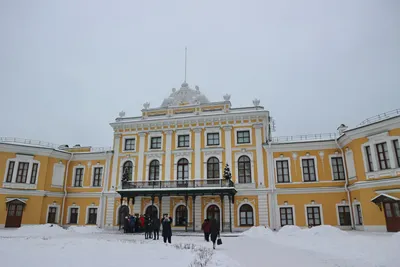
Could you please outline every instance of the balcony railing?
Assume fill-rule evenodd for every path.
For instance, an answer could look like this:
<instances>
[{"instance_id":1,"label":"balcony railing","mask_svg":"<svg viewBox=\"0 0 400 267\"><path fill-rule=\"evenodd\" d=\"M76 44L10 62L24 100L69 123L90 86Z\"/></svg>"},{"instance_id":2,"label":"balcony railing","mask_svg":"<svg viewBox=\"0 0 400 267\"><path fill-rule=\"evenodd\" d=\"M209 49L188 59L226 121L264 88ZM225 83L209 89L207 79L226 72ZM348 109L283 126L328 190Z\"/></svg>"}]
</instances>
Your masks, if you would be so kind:
<instances>
[{"instance_id":1,"label":"balcony railing","mask_svg":"<svg viewBox=\"0 0 400 267\"><path fill-rule=\"evenodd\" d=\"M394 117L399 116L400 114L400 108L398 109L393 110L383 113L382 113L366 119L360 123L357 127L363 126L377 122Z\"/></svg>"},{"instance_id":2,"label":"balcony railing","mask_svg":"<svg viewBox=\"0 0 400 267\"><path fill-rule=\"evenodd\" d=\"M299 142L314 141L333 140L337 138L339 136L335 133L321 133L319 134L312 134L302 135L290 136L286 136L272 137L272 142L275 143L280 143Z\"/></svg>"},{"instance_id":3,"label":"balcony railing","mask_svg":"<svg viewBox=\"0 0 400 267\"><path fill-rule=\"evenodd\" d=\"M205 188L217 188L215 187L224 188L230 188L234 187L234 183L230 180L226 179L199 179L197 180L181 180L159 181L139 181L141 182L123 181L122 184L122 189L180 189L184 189Z\"/></svg>"}]
</instances>

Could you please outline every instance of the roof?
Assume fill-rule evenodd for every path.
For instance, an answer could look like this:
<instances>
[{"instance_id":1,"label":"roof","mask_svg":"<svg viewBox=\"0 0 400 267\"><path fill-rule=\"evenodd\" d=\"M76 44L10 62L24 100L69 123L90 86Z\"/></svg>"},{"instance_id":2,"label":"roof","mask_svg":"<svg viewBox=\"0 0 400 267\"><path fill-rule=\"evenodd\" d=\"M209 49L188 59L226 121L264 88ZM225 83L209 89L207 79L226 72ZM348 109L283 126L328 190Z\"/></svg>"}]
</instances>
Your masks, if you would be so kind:
<instances>
[{"instance_id":1,"label":"roof","mask_svg":"<svg viewBox=\"0 0 400 267\"><path fill-rule=\"evenodd\" d=\"M396 197L390 195L388 194L382 193L377 196L371 199L371 202L378 203L380 203L386 200L395 201L400 201L400 199Z\"/></svg>"}]
</instances>

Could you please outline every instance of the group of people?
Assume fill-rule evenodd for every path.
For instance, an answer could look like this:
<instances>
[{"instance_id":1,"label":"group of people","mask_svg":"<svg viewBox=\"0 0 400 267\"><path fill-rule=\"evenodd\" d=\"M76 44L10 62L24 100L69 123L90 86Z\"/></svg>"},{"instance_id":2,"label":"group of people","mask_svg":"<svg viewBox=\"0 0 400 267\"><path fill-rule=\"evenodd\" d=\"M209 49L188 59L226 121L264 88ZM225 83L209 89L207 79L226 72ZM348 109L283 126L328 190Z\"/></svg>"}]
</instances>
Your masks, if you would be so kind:
<instances>
[{"instance_id":1,"label":"group of people","mask_svg":"<svg viewBox=\"0 0 400 267\"><path fill-rule=\"evenodd\" d=\"M158 240L159 238L160 227L162 224L162 234L165 244L168 240L168 243L171 243L172 231L172 218L165 215L161 220L157 217L153 218L146 214L146 215L137 216L129 215L124 218L124 233L130 233L145 232L145 239L149 239Z\"/></svg>"},{"instance_id":2,"label":"group of people","mask_svg":"<svg viewBox=\"0 0 400 267\"><path fill-rule=\"evenodd\" d=\"M202 225L202 229L204 233L204 237L207 242L209 242L211 236L211 240L213 244L213 249L217 248L216 247L217 238L220 236L220 228L219 224L216 219L205 219Z\"/></svg>"}]
</instances>

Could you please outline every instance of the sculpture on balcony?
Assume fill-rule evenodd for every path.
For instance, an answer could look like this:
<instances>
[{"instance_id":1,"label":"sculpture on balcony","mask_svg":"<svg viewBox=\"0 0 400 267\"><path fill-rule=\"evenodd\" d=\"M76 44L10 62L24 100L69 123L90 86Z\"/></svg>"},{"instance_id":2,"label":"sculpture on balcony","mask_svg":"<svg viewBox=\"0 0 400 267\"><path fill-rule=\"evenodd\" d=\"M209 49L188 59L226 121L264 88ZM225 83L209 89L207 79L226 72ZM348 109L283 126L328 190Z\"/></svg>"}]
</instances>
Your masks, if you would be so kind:
<instances>
[{"instance_id":1,"label":"sculpture on balcony","mask_svg":"<svg viewBox=\"0 0 400 267\"><path fill-rule=\"evenodd\" d=\"M227 163L224 169L224 172L223 177L227 180L231 180L232 177L230 169L228 164Z\"/></svg>"},{"instance_id":2,"label":"sculpture on balcony","mask_svg":"<svg viewBox=\"0 0 400 267\"><path fill-rule=\"evenodd\" d=\"M122 183L123 184L124 184L129 181L129 174L128 169L124 169L124 170L121 181Z\"/></svg>"}]
</instances>

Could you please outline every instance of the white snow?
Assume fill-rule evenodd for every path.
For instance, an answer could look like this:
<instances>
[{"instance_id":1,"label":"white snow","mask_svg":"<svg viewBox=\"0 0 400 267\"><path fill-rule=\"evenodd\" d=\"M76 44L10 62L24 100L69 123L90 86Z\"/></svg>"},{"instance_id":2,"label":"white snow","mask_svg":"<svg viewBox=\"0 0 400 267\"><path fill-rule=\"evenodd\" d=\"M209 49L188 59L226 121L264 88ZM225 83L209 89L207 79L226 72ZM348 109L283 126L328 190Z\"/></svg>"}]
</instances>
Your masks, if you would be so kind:
<instances>
[{"instance_id":1,"label":"white snow","mask_svg":"<svg viewBox=\"0 0 400 267\"><path fill-rule=\"evenodd\" d=\"M339 266L370 267L376 266L398 267L398 251L400 251L400 234L356 232L347 232L328 226L314 227L310 229L304 229L294 226L285 226L278 233L264 227L253 227L238 237L233 237L229 235L222 235L223 245L217 247L216 251L212 249L212 242L206 243L201 236L183 236L173 235L171 244L165 244L160 240L145 240L143 235L122 234L118 232L107 232L94 226L76 227L70 227L66 230L56 225L42 225L38 226L27 226L14 230L0 229L0 250L1 266L25 267L28 263L31 267L69 266L102 267L126 265L136 265L174 267L191 267L200 266L215 267L304 266L310 267Z\"/></svg>"}]
</instances>

